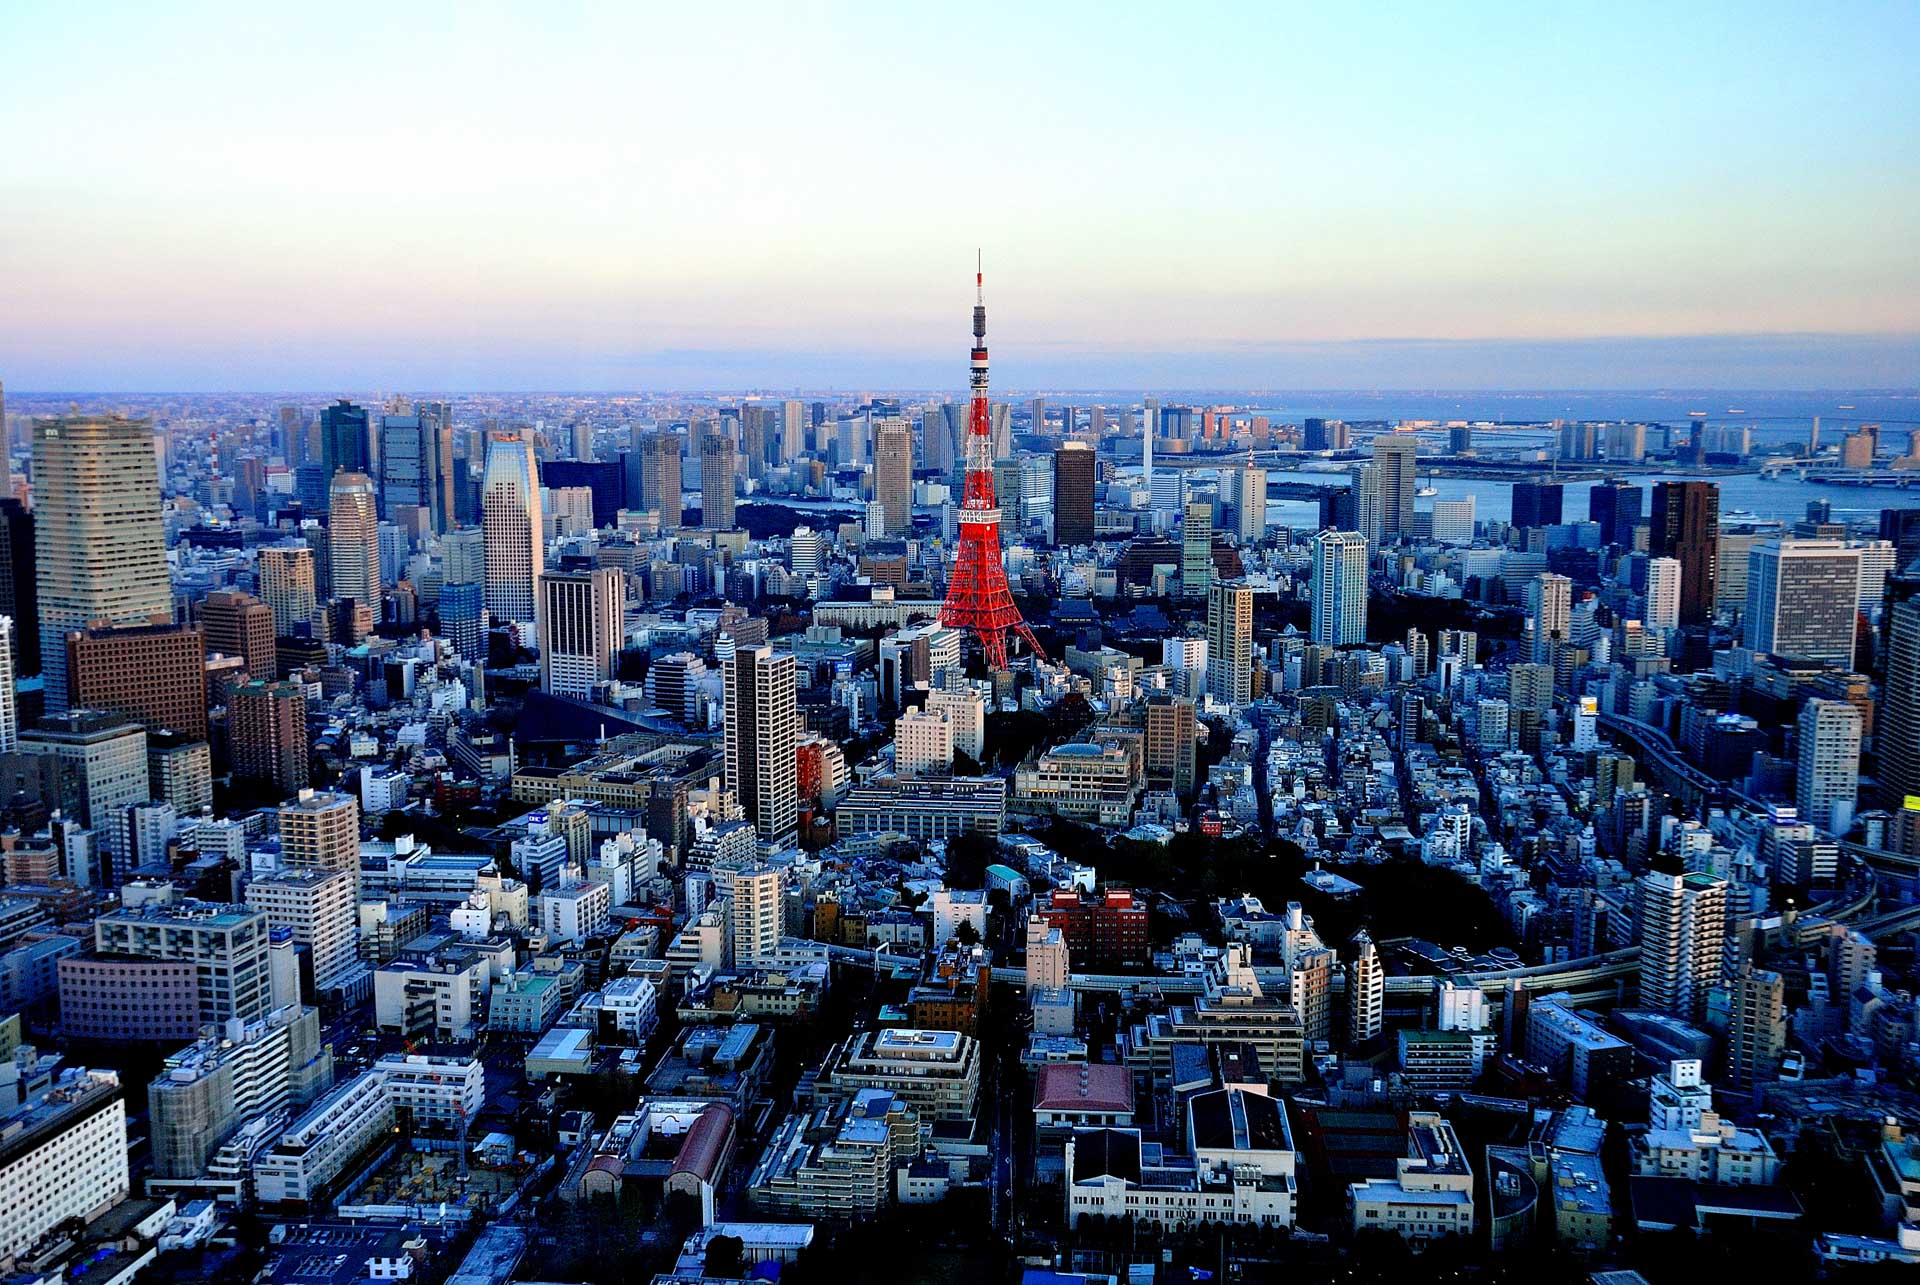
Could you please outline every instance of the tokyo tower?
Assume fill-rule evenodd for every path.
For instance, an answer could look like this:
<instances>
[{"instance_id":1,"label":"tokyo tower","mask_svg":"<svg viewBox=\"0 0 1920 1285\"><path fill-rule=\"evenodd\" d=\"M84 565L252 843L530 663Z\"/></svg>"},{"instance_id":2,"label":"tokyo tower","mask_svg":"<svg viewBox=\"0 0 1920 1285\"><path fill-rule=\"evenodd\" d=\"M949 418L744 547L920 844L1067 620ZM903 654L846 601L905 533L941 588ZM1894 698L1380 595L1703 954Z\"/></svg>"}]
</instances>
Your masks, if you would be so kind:
<instances>
[{"instance_id":1,"label":"tokyo tower","mask_svg":"<svg viewBox=\"0 0 1920 1285\"><path fill-rule=\"evenodd\" d=\"M944 626L968 630L979 640L990 672L1007 669L1008 632L1018 633L1037 656L1045 656L1011 596L1001 558L1000 511L995 500L988 386L988 353L985 343L984 275L977 267L970 377L971 399L966 438L964 499L958 515L959 540L955 564L939 619Z\"/></svg>"}]
</instances>

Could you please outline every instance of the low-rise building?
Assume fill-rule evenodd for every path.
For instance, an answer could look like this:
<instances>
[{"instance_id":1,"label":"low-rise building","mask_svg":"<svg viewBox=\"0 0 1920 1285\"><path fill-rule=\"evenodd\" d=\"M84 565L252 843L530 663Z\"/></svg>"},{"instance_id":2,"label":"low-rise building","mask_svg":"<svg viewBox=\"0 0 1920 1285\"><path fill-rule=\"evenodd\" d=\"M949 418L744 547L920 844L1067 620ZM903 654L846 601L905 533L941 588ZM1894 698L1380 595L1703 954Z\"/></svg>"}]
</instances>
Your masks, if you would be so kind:
<instances>
[{"instance_id":1,"label":"low-rise building","mask_svg":"<svg viewBox=\"0 0 1920 1285\"><path fill-rule=\"evenodd\" d=\"M891 1202L895 1189L895 1171L920 1153L921 1125L918 1113L899 1095L880 1089L862 1089L847 1098L827 1099L786 1117L770 1139L748 1182L748 1197L757 1207L774 1216L848 1223L875 1216Z\"/></svg>"},{"instance_id":2,"label":"low-rise building","mask_svg":"<svg viewBox=\"0 0 1920 1285\"><path fill-rule=\"evenodd\" d=\"M972 1121L980 1087L980 1048L974 1039L956 1031L909 1028L887 1028L856 1033L837 1044L825 1059L817 1093L849 1097L865 1089L883 1089L903 1099L926 1121Z\"/></svg>"},{"instance_id":3,"label":"low-rise building","mask_svg":"<svg viewBox=\"0 0 1920 1285\"><path fill-rule=\"evenodd\" d=\"M1351 1184L1349 1191L1350 1222L1355 1232L1369 1228L1390 1231L1418 1244L1448 1234L1470 1237L1475 1226L1472 1174L1451 1124L1435 1113L1420 1111L1408 1114L1408 1153L1396 1161L1396 1177L1371 1179Z\"/></svg>"}]
</instances>

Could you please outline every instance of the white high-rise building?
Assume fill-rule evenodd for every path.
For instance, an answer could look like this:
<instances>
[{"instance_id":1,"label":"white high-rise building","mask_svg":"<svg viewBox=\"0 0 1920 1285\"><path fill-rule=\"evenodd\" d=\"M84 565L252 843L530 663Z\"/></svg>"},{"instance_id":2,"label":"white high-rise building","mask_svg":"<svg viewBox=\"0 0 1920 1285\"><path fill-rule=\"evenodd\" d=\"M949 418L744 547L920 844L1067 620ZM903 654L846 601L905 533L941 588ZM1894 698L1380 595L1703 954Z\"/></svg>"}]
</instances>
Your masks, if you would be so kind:
<instances>
[{"instance_id":1,"label":"white high-rise building","mask_svg":"<svg viewBox=\"0 0 1920 1285\"><path fill-rule=\"evenodd\" d=\"M1253 588L1241 581L1221 581L1212 585L1208 591L1207 636L1203 658L1209 694L1228 704L1244 704L1252 701L1252 674Z\"/></svg>"},{"instance_id":2,"label":"white high-rise building","mask_svg":"<svg viewBox=\"0 0 1920 1285\"><path fill-rule=\"evenodd\" d=\"M1186 675L1184 693L1196 696L1207 689L1208 665L1208 639L1181 636L1164 639L1162 646L1162 664L1173 670ZM1210 599L1209 609L1211 614L1212 604Z\"/></svg>"},{"instance_id":3,"label":"white high-rise building","mask_svg":"<svg viewBox=\"0 0 1920 1285\"><path fill-rule=\"evenodd\" d=\"M614 663L623 642L625 585L623 573L613 568L598 568L590 571L547 573L540 578L539 640L543 689L552 694L579 699L589 699L595 684L608 682L614 675Z\"/></svg>"},{"instance_id":4,"label":"white high-rise building","mask_svg":"<svg viewBox=\"0 0 1920 1285\"><path fill-rule=\"evenodd\" d=\"M1245 543L1264 539L1267 529L1267 471L1249 462L1232 475L1237 481L1235 512L1238 538Z\"/></svg>"},{"instance_id":5,"label":"white high-rise building","mask_svg":"<svg viewBox=\"0 0 1920 1285\"><path fill-rule=\"evenodd\" d=\"M735 969L748 969L771 966L776 962L784 923L784 868L756 863L723 863L715 872L717 890L731 898L732 942Z\"/></svg>"},{"instance_id":6,"label":"white high-rise building","mask_svg":"<svg viewBox=\"0 0 1920 1285\"><path fill-rule=\"evenodd\" d=\"M1350 470L1350 489L1353 497L1354 519L1357 530L1365 539L1377 547L1383 542L1381 486L1380 471L1376 464L1355 465Z\"/></svg>"},{"instance_id":7,"label":"white high-rise building","mask_svg":"<svg viewBox=\"0 0 1920 1285\"><path fill-rule=\"evenodd\" d=\"M497 621L533 622L537 611L537 581L544 570L544 517L532 444L515 434L489 434L482 490L486 607Z\"/></svg>"},{"instance_id":8,"label":"white high-rise building","mask_svg":"<svg viewBox=\"0 0 1920 1285\"><path fill-rule=\"evenodd\" d=\"M358 966L359 925L354 873L344 870L295 866L253 879L246 885L246 905L265 914L272 929L288 928L295 942L310 948L315 988L324 993Z\"/></svg>"},{"instance_id":9,"label":"white high-rise building","mask_svg":"<svg viewBox=\"0 0 1920 1285\"><path fill-rule=\"evenodd\" d=\"M1551 643L1557 638L1563 640L1570 638L1572 582L1567 577L1549 573L1537 576L1527 585L1527 610L1533 627L1533 647L1532 658L1536 661L1547 661L1551 655Z\"/></svg>"},{"instance_id":10,"label":"white high-rise building","mask_svg":"<svg viewBox=\"0 0 1920 1285\"><path fill-rule=\"evenodd\" d=\"M904 713L896 720L894 740L896 769L900 774L913 776L950 771L953 763L954 739L952 724L939 713L916 710Z\"/></svg>"},{"instance_id":11,"label":"white high-rise building","mask_svg":"<svg viewBox=\"0 0 1920 1285\"><path fill-rule=\"evenodd\" d=\"M1859 762L1863 724L1859 711L1849 702L1815 698L1807 700L1796 724L1797 763L1796 804L1799 817L1842 837L1851 827L1858 798Z\"/></svg>"},{"instance_id":12,"label":"white high-rise building","mask_svg":"<svg viewBox=\"0 0 1920 1285\"><path fill-rule=\"evenodd\" d=\"M1349 1041L1351 1045L1359 1045L1379 1037L1384 1029L1385 972L1376 948L1369 935L1363 930L1352 939L1355 955L1347 970L1347 994L1349 1013Z\"/></svg>"},{"instance_id":13,"label":"white high-rise building","mask_svg":"<svg viewBox=\"0 0 1920 1285\"><path fill-rule=\"evenodd\" d=\"M98 1217L130 1195L130 1175L125 1101L116 1075L109 1071L67 1070L40 1099L25 1102L0 1120L5 1139L0 1144L0 1256L11 1262L62 1223L84 1224Z\"/></svg>"},{"instance_id":14,"label":"white high-rise building","mask_svg":"<svg viewBox=\"0 0 1920 1285\"><path fill-rule=\"evenodd\" d=\"M1315 535L1312 546L1311 607L1311 640L1318 644L1337 647L1361 644L1366 639L1368 579L1368 541L1361 532L1328 530Z\"/></svg>"},{"instance_id":15,"label":"white high-rise building","mask_svg":"<svg viewBox=\"0 0 1920 1285\"><path fill-rule=\"evenodd\" d=\"M1707 873L1649 870L1639 880L1641 1002L1644 1007L1689 1021L1697 1020L1704 1011L1709 989L1720 981L1726 942L1728 887L1725 880Z\"/></svg>"},{"instance_id":16,"label":"white high-rise building","mask_svg":"<svg viewBox=\"0 0 1920 1285\"><path fill-rule=\"evenodd\" d=\"M805 526L799 526L791 536L789 564L791 571L797 576L806 577L819 575L825 566L824 542L821 534Z\"/></svg>"},{"instance_id":17,"label":"white high-rise building","mask_svg":"<svg viewBox=\"0 0 1920 1285\"><path fill-rule=\"evenodd\" d=\"M1856 618L1860 603L1861 553L1834 539L1771 539L1754 544L1749 553L1744 624L1746 645L1757 653L1786 655L1828 662L1850 670L1854 663Z\"/></svg>"},{"instance_id":18,"label":"white high-rise building","mask_svg":"<svg viewBox=\"0 0 1920 1285\"><path fill-rule=\"evenodd\" d=\"M1647 563L1647 585L1644 624L1651 630L1676 630L1679 626L1681 578L1682 570L1679 560L1668 557L1654 557Z\"/></svg>"},{"instance_id":19,"label":"white high-rise building","mask_svg":"<svg viewBox=\"0 0 1920 1285\"><path fill-rule=\"evenodd\" d=\"M926 707L929 712L943 716L952 728L952 749L979 762L984 755L984 725L987 709L985 697L969 685L956 688L937 687L929 692Z\"/></svg>"},{"instance_id":20,"label":"white high-rise building","mask_svg":"<svg viewBox=\"0 0 1920 1285\"><path fill-rule=\"evenodd\" d=\"M15 675L17 650L14 634L14 622L10 616L0 616L0 752L12 752L18 749L18 723Z\"/></svg>"},{"instance_id":21,"label":"white high-rise building","mask_svg":"<svg viewBox=\"0 0 1920 1285\"><path fill-rule=\"evenodd\" d=\"M725 714L724 723L725 785L735 796L764 843L783 843L796 835L798 822L796 662L792 653L775 653L769 646L737 649L731 659L723 661Z\"/></svg>"},{"instance_id":22,"label":"white high-rise building","mask_svg":"<svg viewBox=\"0 0 1920 1285\"><path fill-rule=\"evenodd\" d=\"M35 525L35 567L46 712L57 715L68 710L66 634L96 624L143 625L172 614L172 599L161 510L157 439L150 420L108 415L34 419L32 472Z\"/></svg>"},{"instance_id":23,"label":"white high-rise building","mask_svg":"<svg viewBox=\"0 0 1920 1285\"><path fill-rule=\"evenodd\" d=\"M1432 513L1432 535L1437 542L1452 544L1470 544L1474 537L1476 501L1472 494L1456 500L1436 500Z\"/></svg>"}]
</instances>

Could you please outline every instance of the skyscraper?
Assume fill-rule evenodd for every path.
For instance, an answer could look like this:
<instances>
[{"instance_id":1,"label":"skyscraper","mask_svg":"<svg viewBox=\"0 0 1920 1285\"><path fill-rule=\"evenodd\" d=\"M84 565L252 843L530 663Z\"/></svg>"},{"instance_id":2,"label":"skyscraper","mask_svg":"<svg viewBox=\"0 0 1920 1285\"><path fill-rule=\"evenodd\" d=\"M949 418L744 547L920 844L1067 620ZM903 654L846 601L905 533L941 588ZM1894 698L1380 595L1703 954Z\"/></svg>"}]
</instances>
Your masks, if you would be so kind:
<instances>
[{"instance_id":1,"label":"skyscraper","mask_svg":"<svg viewBox=\"0 0 1920 1285\"><path fill-rule=\"evenodd\" d=\"M731 530L735 524L735 454L732 442L718 435L707 438L702 453L702 527L711 530Z\"/></svg>"},{"instance_id":2,"label":"skyscraper","mask_svg":"<svg viewBox=\"0 0 1920 1285\"><path fill-rule=\"evenodd\" d=\"M1589 518L1599 526L1602 545L1631 546L1634 527L1641 517L1643 492L1637 485L1618 479L1610 479L1593 485L1589 491Z\"/></svg>"},{"instance_id":3,"label":"skyscraper","mask_svg":"<svg viewBox=\"0 0 1920 1285\"><path fill-rule=\"evenodd\" d=\"M1243 542L1255 542L1264 538L1267 532L1267 471L1249 462L1233 474L1236 480L1235 525L1238 539Z\"/></svg>"},{"instance_id":4,"label":"skyscraper","mask_svg":"<svg viewBox=\"0 0 1920 1285\"><path fill-rule=\"evenodd\" d=\"M1367 542L1362 533L1349 531L1322 531L1313 539L1311 583L1311 638L1314 643L1337 647L1361 644L1365 641L1367 622L1368 569Z\"/></svg>"},{"instance_id":5,"label":"skyscraper","mask_svg":"<svg viewBox=\"0 0 1920 1285\"><path fill-rule=\"evenodd\" d=\"M1639 880L1640 1001L1643 1007L1694 1022L1704 1012L1709 989L1720 980L1725 947L1728 909L1726 880L1708 874L1683 872L1676 869L1650 869Z\"/></svg>"},{"instance_id":6,"label":"skyscraper","mask_svg":"<svg viewBox=\"0 0 1920 1285\"><path fill-rule=\"evenodd\" d=\"M381 423L380 486L381 514L391 516L400 506L414 506L428 512L431 531L445 531L451 519L451 426L435 415L422 414L384 416Z\"/></svg>"},{"instance_id":7,"label":"skyscraper","mask_svg":"<svg viewBox=\"0 0 1920 1285\"><path fill-rule=\"evenodd\" d=\"M1682 575L1680 563L1675 559L1668 557L1650 558L1647 564L1647 579L1645 623L1649 629L1671 630L1678 629Z\"/></svg>"},{"instance_id":8,"label":"skyscraper","mask_svg":"<svg viewBox=\"0 0 1920 1285\"><path fill-rule=\"evenodd\" d=\"M1349 1014L1348 1038L1351 1046L1361 1045L1379 1037L1384 1029L1385 971L1375 946L1368 934L1362 929L1351 939L1355 954L1347 969L1347 999Z\"/></svg>"},{"instance_id":9,"label":"skyscraper","mask_svg":"<svg viewBox=\"0 0 1920 1285\"><path fill-rule=\"evenodd\" d=\"M295 794L309 785L309 735L307 730L305 689L301 683L255 680L235 690L229 705L229 735L235 778L269 786L284 797Z\"/></svg>"},{"instance_id":10,"label":"skyscraper","mask_svg":"<svg viewBox=\"0 0 1920 1285\"><path fill-rule=\"evenodd\" d=\"M1779 538L1755 543L1749 553L1744 624L1746 645L1755 651L1824 661L1849 670L1853 668L1859 591L1861 552L1837 540Z\"/></svg>"},{"instance_id":11,"label":"skyscraper","mask_svg":"<svg viewBox=\"0 0 1920 1285\"><path fill-rule=\"evenodd\" d=\"M723 661L725 786L734 794L763 843L787 842L797 831L798 807L797 764L796 660L791 653L775 653L769 646L736 648L732 657Z\"/></svg>"},{"instance_id":12,"label":"skyscraper","mask_svg":"<svg viewBox=\"0 0 1920 1285\"><path fill-rule=\"evenodd\" d=\"M888 535L903 535L912 529L912 475L913 467L911 427L903 418L887 417L876 421L874 437L874 460L873 487L874 497L882 506L883 528Z\"/></svg>"},{"instance_id":13,"label":"skyscraper","mask_svg":"<svg viewBox=\"0 0 1920 1285\"><path fill-rule=\"evenodd\" d=\"M531 444L515 434L489 433L482 491L482 517L486 605L496 621L531 622L536 619L537 581L544 570L545 527L541 495Z\"/></svg>"},{"instance_id":14,"label":"skyscraper","mask_svg":"<svg viewBox=\"0 0 1920 1285\"><path fill-rule=\"evenodd\" d=\"M1879 779L1882 804L1890 809L1901 808L1906 798L1920 795L1920 598L1894 603L1887 612L1887 654L1884 696L1878 710L1876 742L1879 749Z\"/></svg>"},{"instance_id":15,"label":"skyscraper","mask_svg":"<svg viewBox=\"0 0 1920 1285\"><path fill-rule=\"evenodd\" d=\"M1387 433L1376 436L1372 442L1373 461L1379 472L1381 540L1387 543L1412 530L1417 476L1417 440L1412 434Z\"/></svg>"},{"instance_id":16,"label":"skyscraper","mask_svg":"<svg viewBox=\"0 0 1920 1285\"><path fill-rule=\"evenodd\" d=\"M1185 506L1182 524L1181 594L1187 597L1201 597L1206 595L1213 579L1214 569L1212 553L1213 513L1211 501L1190 499Z\"/></svg>"},{"instance_id":17,"label":"skyscraper","mask_svg":"<svg viewBox=\"0 0 1920 1285\"><path fill-rule=\"evenodd\" d=\"M1840 837L1850 830L1857 802L1862 723L1860 711L1846 701L1811 698L1804 704L1796 724L1796 807L1801 818Z\"/></svg>"},{"instance_id":18,"label":"skyscraper","mask_svg":"<svg viewBox=\"0 0 1920 1285\"><path fill-rule=\"evenodd\" d=\"M321 413L322 461L326 478L341 471L371 474L373 466L370 420L367 410L342 398L332 406L325 408Z\"/></svg>"},{"instance_id":19,"label":"skyscraper","mask_svg":"<svg viewBox=\"0 0 1920 1285\"><path fill-rule=\"evenodd\" d=\"M298 627L311 625L317 605L313 550L305 544L264 546L257 553L256 567L261 598L271 611L275 636L291 636ZM254 677L270 677L267 673Z\"/></svg>"},{"instance_id":20,"label":"skyscraper","mask_svg":"<svg viewBox=\"0 0 1920 1285\"><path fill-rule=\"evenodd\" d=\"M14 673L17 678L38 675L41 669L34 513L17 498L0 498L0 613L14 621Z\"/></svg>"},{"instance_id":21,"label":"skyscraper","mask_svg":"<svg viewBox=\"0 0 1920 1285\"><path fill-rule=\"evenodd\" d=\"M1538 527L1560 525L1563 515L1563 488L1559 483L1518 482L1512 485L1511 504L1511 525L1518 527Z\"/></svg>"},{"instance_id":22,"label":"skyscraper","mask_svg":"<svg viewBox=\"0 0 1920 1285\"><path fill-rule=\"evenodd\" d=\"M1053 486L1054 543L1063 547L1090 544L1094 538L1094 523L1097 462L1094 450L1085 443L1067 442L1054 451Z\"/></svg>"},{"instance_id":23,"label":"skyscraper","mask_svg":"<svg viewBox=\"0 0 1920 1285\"><path fill-rule=\"evenodd\" d=\"M47 712L58 713L68 709L66 633L95 624L148 624L155 616L171 617L172 601L162 522L157 454L151 421L113 416L82 416L33 421L33 473L35 492L35 563L40 621L40 648Z\"/></svg>"},{"instance_id":24,"label":"skyscraper","mask_svg":"<svg viewBox=\"0 0 1920 1285\"><path fill-rule=\"evenodd\" d=\"M1383 542L1383 516L1381 496L1381 475L1379 467L1374 464L1356 465L1350 469L1350 485L1349 490L1355 530L1376 547Z\"/></svg>"},{"instance_id":25,"label":"skyscraper","mask_svg":"<svg viewBox=\"0 0 1920 1285\"><path fill-rule=\"evenodd\" d=\"M614 662L623 641L624 575L611 567L582 572L549 572L541 578L541 610L539 626L543 689L555 695L588 699L595 684L613 678Z\"/></svg>"},{"instance_id":26,"label":"skyscraper","mask_svg":"<svg viewBox=\"0 0 1920 1285\"><path fill-rule=\"evenodd\" d=\"M1711 619L1714 599L1718 541L1718 487L1711 482L1658 482L1654 489L1649 551L1654 555L1673 557L1681 563L1681 591L1680 620L1682 625L1705 624Z\"/></svg>"},{"instance_id":27,"label":"skyscraper","mask_svg":"<svg viewBox=\"0 0 1920 1285\"><path fill-rule=\"evenodd\" d=\"M1252 700L1253 589L1240 581L1217 581L1208 590L1207 632L1207 678L1209 694L1229 704L1244 704Z\"/></svg>"},{"instance_id":28,"label":"skyscraper","mask_svg":"<svg viewBox=\"0 0 1920 1285\"><path fill-rule=\"evenodd\" d=\"M659 514L662 530L678 527L681 517L681 439L673 433L655 431L642 437L640 443L640 493L636 504L640 510Z\"/></svg>"},{"instance_id":29,"label":"skyscraper","mask_svg":"<svg viewBox=\"0 0 1920 1285\"><path fill-rule=\"evenodd\" d=\"M1748 966L1743 967L1729 985L1730 1017L1726 1039L1726 1081L1729 1087L1744 1091L1777 1080L1787 1044L1788 1027L1782 973Z\"/></svg>"},{"instance_id":30,"label":"skyscraper","mask_svg":"<svg viewBox=\"0 0 1920 1285\"><path fill-rule=\"evenodd\" d=\"M330 487L328 531L329 562L332 597L367 605L378 621L383 600L379 549L379 521L374 483L368 475L358 472L335 472Z\"/></svg>"}]
</instances>

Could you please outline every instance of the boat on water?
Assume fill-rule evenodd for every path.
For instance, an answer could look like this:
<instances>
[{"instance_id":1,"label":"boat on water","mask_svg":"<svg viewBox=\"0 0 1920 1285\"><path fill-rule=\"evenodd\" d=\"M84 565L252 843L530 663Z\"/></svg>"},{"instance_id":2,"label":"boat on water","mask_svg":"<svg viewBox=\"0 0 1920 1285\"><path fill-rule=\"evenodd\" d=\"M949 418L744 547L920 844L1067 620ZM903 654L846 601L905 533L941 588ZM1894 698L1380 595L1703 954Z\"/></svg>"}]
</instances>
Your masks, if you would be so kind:
<instances>
[{"instance_id":1,"label":"boat on water","mask_svg":"<svg viewBox=\"0 0 1920 1285\"><path fill-rule=\"evenodd\" d=\"M1415 493L1417 498L1428 498L1438 495L1437 488L1431 485L1427 485L1418 488Z\"/></svg>"}]
</instances>

